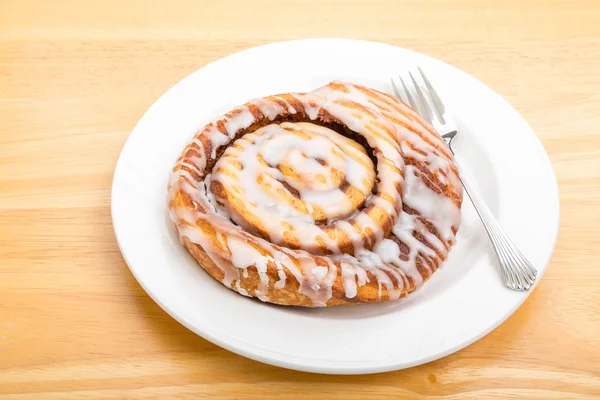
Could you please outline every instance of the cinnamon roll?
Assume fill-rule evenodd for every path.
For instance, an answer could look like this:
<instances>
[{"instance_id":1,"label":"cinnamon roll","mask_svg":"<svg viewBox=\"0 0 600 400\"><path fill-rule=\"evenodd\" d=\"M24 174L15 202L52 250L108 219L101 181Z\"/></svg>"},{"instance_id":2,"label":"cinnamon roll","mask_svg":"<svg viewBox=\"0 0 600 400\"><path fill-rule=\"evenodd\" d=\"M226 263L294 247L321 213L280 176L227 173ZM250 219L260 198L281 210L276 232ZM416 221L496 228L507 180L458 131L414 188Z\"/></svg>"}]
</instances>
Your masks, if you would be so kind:
<instances>
[{"instance_id":1,"label":"cinnamon roll","mask_svg":"<svg viewBox=\"0 0 600 400\"><path fill-rule=\"evenodd\" d=\"M384 93L363 86L340 82L332 82L311 92L282 94L253 100L233 110L202 128L184 150L173 170L168 190L170 215L184 246L209 274L229 288L243 295L278 304L314 307L395 300L413 292L436 271L448 256L461 220L462 188L452 156L440 136L407 105Z\"/></svg>"}]
</instances>

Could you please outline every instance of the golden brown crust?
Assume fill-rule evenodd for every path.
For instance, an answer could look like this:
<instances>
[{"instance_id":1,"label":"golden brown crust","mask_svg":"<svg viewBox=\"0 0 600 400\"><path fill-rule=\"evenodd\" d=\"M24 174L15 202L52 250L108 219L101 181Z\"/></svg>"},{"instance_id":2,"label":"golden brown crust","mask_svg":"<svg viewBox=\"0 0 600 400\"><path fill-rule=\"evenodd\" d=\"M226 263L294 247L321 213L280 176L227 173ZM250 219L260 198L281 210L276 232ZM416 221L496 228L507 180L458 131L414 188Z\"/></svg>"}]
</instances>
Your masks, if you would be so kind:
<instances>
[{"instance_id":1,"label":"golden brown crust","mask_svg":"<svg viewBox=\"0 0 600 400\"><path fill-rule=\"evenodd\" d=\"M451 157L438 135L411 110L388 95L364 87L335 82L316 91L319 95L282 94L261 99L234 110L202 129L185 149L173 170L169 193L171 216L187 250L212 277L239 293L277 304L313 307L365 303L391 300L406 296L428 279L447 257L459 225L462 192ZM287 122L299 123L304 121L330 128L356 141L358 147L365 148L377 165L377 184L366 202L345 178L335 180L338 189L350 198L361 217L347 216L343 225L316 213L315 224L320 229L312 246L301 242L295 233L301 225L282 223L282 237L269 244L269 240L276 232L252 220L253 214L242 203L245 196L236 195L232 188L217 180L207 183L207 179L224 153L237 139L272 124ZM418 188L436 199L445 212L455 214L437 218L436 210L425 207L420 211L419 198L409 198L411 206L399 198L405 195L404 178L418 180ZM293 205L303 196L297 188L282 183ZM349 128L347 114L362 121L360 134ZM247 233L229 220L236 212ZM277 168L286 179L295 173L293 169ZM241 171L245 167L235 160L228 166ZM391 162L397 153L402 154L399 163ZM218 210L224 208L232 214L228 217ZM327 163L323 159L314 159L324 167ZM387 260L397 250L397 258ZM337 108L325 107L333 102ZM351 100L351 96L359 97L360 101ZM432 167L432 160L441 166ZM450 199L449 205L442 199Z\"/></svg>"}]
</instances>

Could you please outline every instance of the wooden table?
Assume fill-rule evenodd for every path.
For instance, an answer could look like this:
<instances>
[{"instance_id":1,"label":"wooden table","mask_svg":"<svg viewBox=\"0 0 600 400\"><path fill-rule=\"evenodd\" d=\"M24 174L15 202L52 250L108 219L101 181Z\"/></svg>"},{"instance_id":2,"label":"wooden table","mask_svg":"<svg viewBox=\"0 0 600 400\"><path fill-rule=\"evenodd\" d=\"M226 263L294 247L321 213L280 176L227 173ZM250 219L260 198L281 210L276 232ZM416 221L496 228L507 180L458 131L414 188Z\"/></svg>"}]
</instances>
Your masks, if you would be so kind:
<instances>
[{"instance_id":1,"label":"wooden table","mask_svg":"<svg viewBox=\"0 0 600 400\"><path fill-rule=\"evenodd\" d=\"M323 399L436 398L469 399L492 398L600 398L600 2L595 0L413 1L234 0L208 1L139 0L69 1L0 0L0 399L85 399L310 398ZM382 41L426 53L450 63L480 79L507 98L531 124L550 155L560 187L561 205L560 235L553 259L540 285L522 307L493 333L458 353L423 366L391 373L355 377L329 376L295 372L258 363L225 351L188 331L163 312L137 284L122 259L113 234L110 215L111 180L117 157L132 127L150 105L173 84L210 61L251 46L285 39L326 36L359 38Z\"/></svg>"}]
</instances>

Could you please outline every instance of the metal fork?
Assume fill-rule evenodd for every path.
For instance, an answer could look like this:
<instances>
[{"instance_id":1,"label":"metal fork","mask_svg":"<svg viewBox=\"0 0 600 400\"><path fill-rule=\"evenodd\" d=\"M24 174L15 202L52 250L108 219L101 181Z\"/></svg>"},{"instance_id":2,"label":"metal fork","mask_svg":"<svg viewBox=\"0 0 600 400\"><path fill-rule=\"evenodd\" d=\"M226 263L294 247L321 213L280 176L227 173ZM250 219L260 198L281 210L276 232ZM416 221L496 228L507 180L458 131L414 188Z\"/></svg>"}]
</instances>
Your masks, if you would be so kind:
<instances>
[{"instance_id":1,"label":"metal fork","mask_svg":"<svg viewBox=\"0 0 600 400\"><path fill-rule=\"evenodd\" d=\"M463 185L477 212L489 237L499 261L502 276L505 286L513 290L528 291L536 279L537 271L518 249L497 221L473 185L464 173L457 161L455 160ZM452 141L458 132L457 126L428 79L419 66L418 71L425 85L422 89L411 71L409 75L415 96L412 95L407 85L400 75L399 78L402 86L404 97L391 79L392 86L396 97L407 103L439 132L453 155Z\"/></svg>"}]
</instances>

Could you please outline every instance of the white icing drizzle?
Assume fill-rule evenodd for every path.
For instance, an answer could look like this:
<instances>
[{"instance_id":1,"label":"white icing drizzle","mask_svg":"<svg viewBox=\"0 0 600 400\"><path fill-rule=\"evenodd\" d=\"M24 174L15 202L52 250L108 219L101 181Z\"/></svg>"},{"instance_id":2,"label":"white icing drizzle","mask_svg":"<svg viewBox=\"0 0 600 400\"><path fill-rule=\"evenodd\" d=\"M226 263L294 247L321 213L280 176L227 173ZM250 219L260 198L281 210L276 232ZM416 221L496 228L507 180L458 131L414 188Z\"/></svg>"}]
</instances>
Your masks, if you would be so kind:
<instances>
[{"instance_id":1,"label":"white icing drizzle","mask_svg":"<svg viewBox=\"0 0 600 400\"><path fill-rule=\"evenodd\" d=\"M447 256L460 223L460 209L451 198L432 189L430 185L445 185L461 200L462 191L451 156L440 137L407 106L388 95L360 86L336 81L311 93L281 95L250 101L268 121L302 111L291 104L300 104L311 121L328 115L365 138L377 160L376 168L359 145L327 128L304 122L268 125L231 143L237 133L258 121L248 106L239 107L201 130L186 149L197 148L195 152L184 152L169 181L170 215L182 238L201 247L223 273L222 283L243 295L271 302L270 291L285 290L291 277L299 283L298 292L309 298L314 306L326 306L333 295L333 287L338 279L344 291L337 298L353 299L358 295L362 286L376 282L380 299L396 299L423 283L423 270L429 275ZM219 148L229 146L210 171L205 171L207 163L202 137L207 137L213 160ZM260 279L258 286L249 292L240 285L252 267ZM193 206L175 206L173 201L179 192L186 193ZM303 250L316 250L315 243L323 243L330 255L325 258ZM220 183L228 195L217 199L210 188L212 182ZM345 238L351 242L353 254L341 252L340 241ZM416 167L415 162L427 169L438 183L434 183ZM297 250L284 247L291 235L296 240ZM268 234L269 241L256 236L257 230ZM409 252L404 255L395 240L403 243ZM402 211L403 203L417 214ZM315 224L317 218L325 222L325 227ZM227 205L234 198L237 207ZM347 191L341 190L342 178ZM405 166L404 159L414 160ZM376 193L372 194L376 176ZM383 231L384 222L390 231ZM244 212L238 212L240 203ZM437 235L430 232L432 226Z\"/></svg>"},{"instance_id":2,"label":"white icing drizzle","mask_svg":"<svg viewBox=\"0 0 600 400\"><path fill-rule=\"evenodd\" d=\"M217 149L222 146L230 142L230 137L227 135L217 130L215 130L211 136L210 134L211 153L211 157L214 159L216 156Z\"/></svg>"},{"instance_id":3,"label":"white icing drizzle","mask_svg":"<svg viewBox=\"0 0 600 400\"><path fill-rule=\"evenodd\" d=\"M236 141L233 146L228 148L213 169L212 180L220 182L228 191L227 198L223 200L224 205L216 207L250 232L257 228L247 221L247 214L252 215L254 221L260 221L261 228L266 231L271 242L282 245L286 244L286 234L294 236L300 244L300 248L308 248L319 240L327 244L327 248L332 254L340 250L337 241L332 239L321 227L315 224L315 216L310 213L317 209L325 215L320 219L331 220L346 216L355 211L357 207L370 194L374 184L375 174L372 162L363 150L359 149L354 142L327 128L305 123L283 123L279 125L269 125ZM384 233L367 214L361 219L359 213L355 219L360 229L368 226L379 237ZM361 194L354 204L340 187L340 174L354 190ZM296 205L299 201L291 195L285 196L280 193L289 191L282 183L286 183L298 192L302 208ZM232 201L237 207L243 200L244 212L227 207ZM292 170L293 176L286 175L278 169L283 167ZM333 223L333 229L348 222L341 220ZM360 233L353 232L360 238Z\"/></svg>"},{"instance_id":4,"label":"white icing drizzle","mask_svg":"<svg viewBox=\"0 0 600 400\"><path fill-rule=\"evenodd\" d=\"M244 129L250 126L254 121L254 117L252 113L246 108L241 108L239 113L233 118L228 120L225 124L226 130L229 138L233 138L233 137L239 130Z\"/></svg>"},{"instance_id":5,"label":"white icing drizzle","mask_svg":"<svg viewBox=\"0 0 600 400\"><path fill-rule=\"evenodd\" d=\"M246 269L251 266L255 267L260 278L260 284L255 294L258 298L264 301L268 301L268 289L267 284L269 280L267 274L267 269L269 258L264 256L252 246L242 239L235 236L227 236L227 242L231 255L231 261L236 268L241 269Z\"/></svg>"},{"instance_id":6,"label":"white icing drizzle","mask_svg":"<svg viewBox=\"0 0 600 400\"><path fill-rule=\"evenodd\" d=\"M320 307L325 307L332 294L332 288L337 275L337 267L329 258L320 258L326 262L327 266L317 266L314 257L307 256L300 258L300 262L304 275L300 285L299 292L310 298L315 306Z\"/></svg>"},{"instance_id":7,"label":"white icing drizzle","mask_svg":"<svg viewBox=\"0 0 600 400\"><path fill-rule=\"evenodd\" d=\"M260 98L256 99L250 101L250 104L257 106L261 113L270 120L272 121L284 111L282 107L278 104L273 102L267 101L264 99Z\"/></svg>"}]
</instances>

